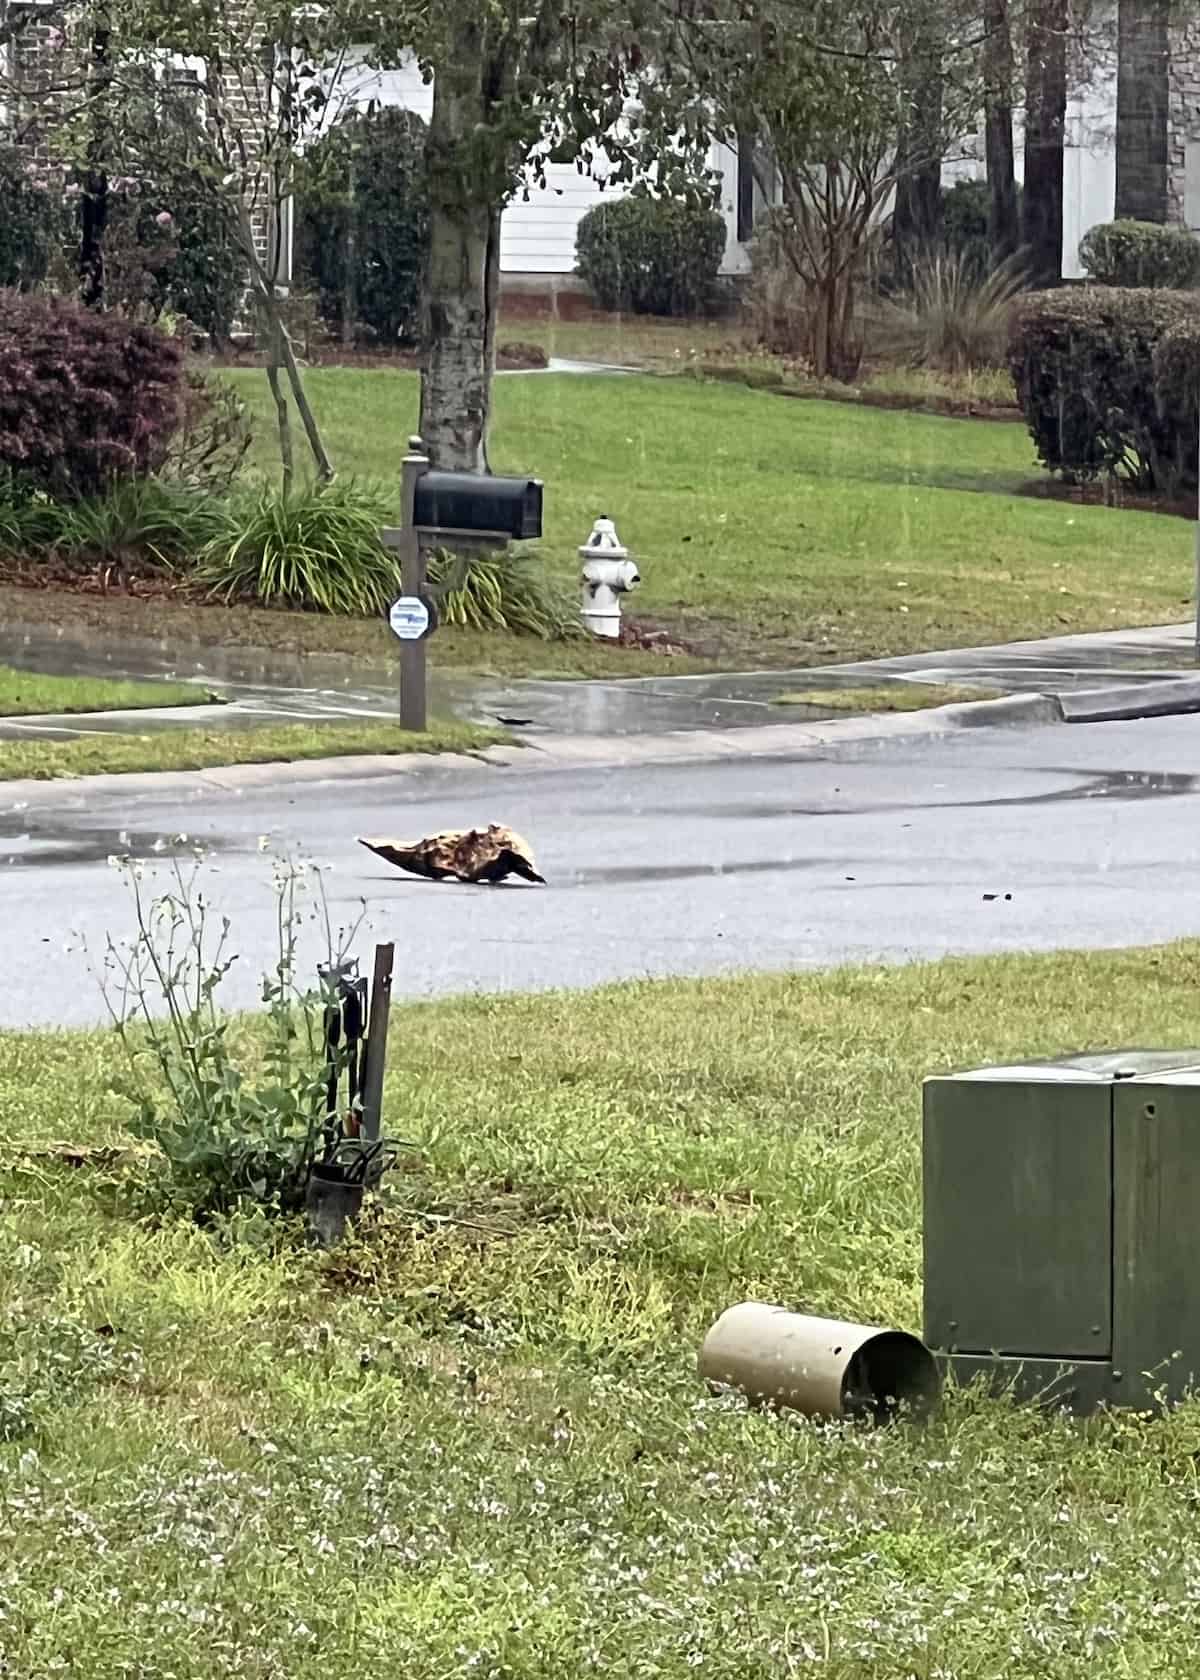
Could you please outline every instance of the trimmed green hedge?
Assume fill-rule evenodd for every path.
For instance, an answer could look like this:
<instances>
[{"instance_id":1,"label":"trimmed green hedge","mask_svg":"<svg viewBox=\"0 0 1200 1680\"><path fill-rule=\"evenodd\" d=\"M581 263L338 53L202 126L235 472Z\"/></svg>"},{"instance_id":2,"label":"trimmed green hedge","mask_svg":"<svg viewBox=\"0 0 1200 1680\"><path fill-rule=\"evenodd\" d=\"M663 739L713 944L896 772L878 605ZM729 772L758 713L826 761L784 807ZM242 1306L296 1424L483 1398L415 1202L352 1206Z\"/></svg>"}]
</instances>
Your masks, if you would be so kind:
<instances>
[{"instance_id":1,"label":"trimmed green hedge","mask_svg":"<svg viewBox=\"0 0 1200 1680\"><path fill-rule=\"evenodd\" d=\"M1075 483L1107 476L1123 478L1141 490L1176 490L1181 458L1172 418L1156 400L1156 351L1173 331L1200 327L1200 298L1179 291L1096 287L1029 294L1018 306L1010 340L1010 369L1042 465Z\"/></svg>"},{"instance_id":2,"label":"trimmed green hedge","mask_svg":"<svg viewBox=\"0 0 1200 1680\"><path fill-rule=\"evenodd\" d=\"M1080 244L1080 258L1088 274L1099 284L1115 287L1164 289L1190 289L1200 286L1200 242L1186 227L1127 220L1120 220L1092 228Z\"/></svg>"},{"instance_id":3,"label":"trimmed green hedge","mask_svg":"<svg viewBox=\"0 0 1200 1680\"><path fill-rule=\"evenodd\" d=\"M1200 445L1200 314L1199 310L1196 319L1169 330L1156 347L1153 358L1153 373L1158 408L1170 441L1170 457L1163 470L1165 479L1167 465L1170 472L1169 489L1179 493L1197 488Z\"/></svg>"}]
</instances>

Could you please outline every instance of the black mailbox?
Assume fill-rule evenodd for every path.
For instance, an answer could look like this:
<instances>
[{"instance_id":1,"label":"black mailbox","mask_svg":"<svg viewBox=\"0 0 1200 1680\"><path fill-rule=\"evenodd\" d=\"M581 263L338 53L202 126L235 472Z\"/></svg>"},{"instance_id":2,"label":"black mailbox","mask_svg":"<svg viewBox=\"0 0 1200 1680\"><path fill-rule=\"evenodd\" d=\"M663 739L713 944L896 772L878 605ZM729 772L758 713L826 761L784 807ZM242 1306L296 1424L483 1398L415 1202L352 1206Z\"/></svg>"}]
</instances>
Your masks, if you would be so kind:
<instances>
[{"instance_id":1,"label":"black mailbox","mask_svg":"<svg viewBox=\"0 0 1200 1680\"><path fill-rule=\"evenodd\" d=\"M415 486L414 526L424 529L438 529L449 532L490 532L518 540L542 537L542 481L471 473L430 470L422 474Z\"/></svg>"}]
</instances>

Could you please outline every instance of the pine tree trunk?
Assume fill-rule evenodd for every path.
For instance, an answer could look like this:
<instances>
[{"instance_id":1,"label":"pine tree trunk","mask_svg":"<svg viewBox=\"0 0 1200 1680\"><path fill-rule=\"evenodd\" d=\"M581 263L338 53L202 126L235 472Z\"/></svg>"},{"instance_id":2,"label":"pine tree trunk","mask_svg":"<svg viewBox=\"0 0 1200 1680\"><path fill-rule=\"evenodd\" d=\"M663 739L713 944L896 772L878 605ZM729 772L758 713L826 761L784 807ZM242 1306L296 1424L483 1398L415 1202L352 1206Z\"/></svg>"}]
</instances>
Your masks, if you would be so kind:
<instances>
[{"instance_id":1,"label":"pine tree trunk","mask_svg":"<svg viewBox=\"0 0 1200 1680\"><path fill-rule=\"evenodd\" d=\"M1120 0L1118 15L1118 67L1116 133L1116 217L1159 223L1168 221L1168 166L1169 30L1170 0Z\"/></svg>"},{"instance_id":2,"label":"pine tree trunk","mask_svg":"<svg viewBox=\"0 0 1200 1680\"><path fill-rule=\"evenodd\" d=\"M1066 54L1067 0L1032 0L1027 16L1027 78L1023 225L1024 243L1029 248L1031 280L1039 286L1056 286L1061 281L1063 253L1063 191L1066 91Z\"/></svg>"},{"instance_id":3,"label":"pine tree trunk","mask_svg":"<svg viewBox=\"0 0 1200 1680\"><path fill-rule=\"evenodd\" d=\"M1020 245L1020 222L1016 183L1012 109L1014 70L1014 59L1007 0L985 0L984 20L985 134L986 173L989 191L988 239L992 263L996 266L1014 255Z\"/></svg>"}]
</instances>

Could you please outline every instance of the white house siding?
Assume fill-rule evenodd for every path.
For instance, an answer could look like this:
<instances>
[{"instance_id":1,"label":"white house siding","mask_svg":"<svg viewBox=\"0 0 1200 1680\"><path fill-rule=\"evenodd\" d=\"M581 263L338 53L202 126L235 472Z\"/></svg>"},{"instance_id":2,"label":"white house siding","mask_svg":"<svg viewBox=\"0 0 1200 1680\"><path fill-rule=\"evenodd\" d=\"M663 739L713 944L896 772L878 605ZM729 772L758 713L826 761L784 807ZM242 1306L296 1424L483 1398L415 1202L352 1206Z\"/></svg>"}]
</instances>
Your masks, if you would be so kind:
<instances>
[{"instance_id":1,"label":"white house siding","mask_svg":"<svg viewBox=\"0 0 1200 1680\"><path fill-rule=\"evenodd\" d=\"M1064 169L1063 276L1082 278L1079 245L1090 228L1113 219L1115 202L1116 63L1094 67L1087 83L1068 104ZM569 277L574 271L576 230L581 219L595 204L622 198L628 187L607 184L568 165L549 164L544 184L533 183L506 208L501 225L501 271L509 276ZM371 102L407 108L428 121L432 107L432 86L424 82L414 61L389 72L351 66L342 72L336 107L363 106ZM720 273L733 277L748 271L748 247L737 239L737 159L733 149L716 142L710 152L710 167L721 176L720 206L728 234ZM986 176L982 135L967 138L943 170L943 182ZM1177 130L1183 127L1184 85L1192 98L1186 117L1193 131L1200 132L1200 70L1187 83L1175 68L1175 119ZM1187 222L1200 228L1200 139L1186 148ZM1184 197L1185 149L1179 141L1176 171L1180 196ZM1023 179L1023 150L1019 119L1016 131L1016 175Z\"/></svg>"},{"instance_id":2,"label":"white house siding","mask_svg":"<svg viewBox=\"0 0 1200 1680\"><path fill-rule=\"evenodd\" d=\"M501 272L509 276L568 276L574 273L577 226L584 215L598 203L614 202L626 194L627 186L608 185L568 164L547 164L544 184L531 181L506 209L501 220ZM372 104L408 109L428 122L432 108L432 86L423 81L415 60L394 70L378 71L357 63L348 64L340 74L337 93L332 103L335 113ZM721 273L728 275L743 273L748 266L747 250L736 238L737 156L725 145L713 144L709 165L721 175L721 207L728 233Z\"/></svg>"}]
</instances>

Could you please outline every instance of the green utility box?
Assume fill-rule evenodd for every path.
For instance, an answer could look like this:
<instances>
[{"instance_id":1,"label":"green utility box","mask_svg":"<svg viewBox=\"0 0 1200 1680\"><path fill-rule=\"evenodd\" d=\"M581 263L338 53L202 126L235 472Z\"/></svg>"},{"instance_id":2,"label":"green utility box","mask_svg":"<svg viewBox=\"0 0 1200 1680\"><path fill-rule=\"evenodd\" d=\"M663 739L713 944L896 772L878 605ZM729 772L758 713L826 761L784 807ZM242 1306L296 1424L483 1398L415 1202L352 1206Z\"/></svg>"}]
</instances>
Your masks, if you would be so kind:
<instances>
[{"instance_id":1,"label":"green utility box","mask_svg":"<svg viewBox=\"0 0 1200 1680\"><path fill-rule=\"evenodd\" d=\"M1098 1405L1145 1406L1160 1395L1175 1401L1200 1384L1200 1050L1167 1052L1123 1051L929 1078L924 1085L924 1337L947 1373L963 1384L986 1374L1024 1399L1045 1398L1085 1413Z\"/></svg>"}]
</instances>

